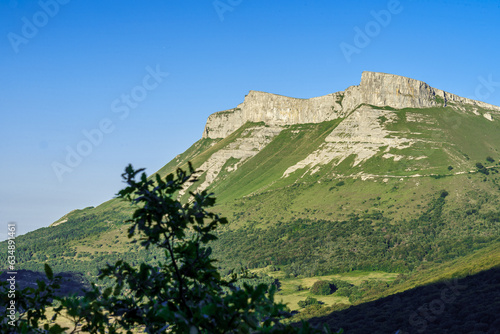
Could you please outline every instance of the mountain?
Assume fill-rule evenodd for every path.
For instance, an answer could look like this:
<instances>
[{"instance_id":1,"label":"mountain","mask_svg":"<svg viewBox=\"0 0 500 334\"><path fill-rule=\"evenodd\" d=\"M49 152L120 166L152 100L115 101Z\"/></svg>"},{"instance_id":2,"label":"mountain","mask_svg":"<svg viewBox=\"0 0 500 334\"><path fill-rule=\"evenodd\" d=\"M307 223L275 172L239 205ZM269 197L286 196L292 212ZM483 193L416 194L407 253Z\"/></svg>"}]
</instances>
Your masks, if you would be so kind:
<instances>
[{"instance_id":1,"label":"mountain","mask_svg":"<svg viewBox=\"0 0 500 334\"><path fill-rule=\"evenodd\" d=\"M431 87L423 82L395 75L369 72L363 72L360 86L349 87L344 91L310 99L298 99L252 91L246 97L243 103L232 109L215 113L208 118L202 139L194 147L218 144L215 148L198 155L187 152L173 163L182 164L188 159L199 162L197 166L204 171L204 181L198 188L205 188L222 182L226 173L233 174L241 166L264 155L264 151L279 150L273 160L278 168L271 168L275 175L264 182L258 183L248 180L253 191L262 191L276 182L280 186L298 181L293 172L300 171L300 178L318 173L323 166L330 171L346 161L346 168L340 170L339 176L353 176L356 170L358 177L367 178L387 174L386 165L404 161L406 172L394 173L388 176L411 176L438 171L440 166L432 161L435 157L463 167L470 166L467 162L471 157L465 153L467 143L477 145L461 135L471 135L463 132L467 126L476 128L487 127L485 132L491 133L493 142L500 137L495 135L500 114L500 107L460 97ZM496 154L496 149L483 148L484 156L473 155L477 159L483 159L487 154ZM309 134L314 143L302 139L303 134ZM280 145L279 140L289 140L288 145ZM252 168L255 174L262 174L258 169ZM250 195L249 191L240 195ZM247 178L251 171L246 171Z\"/></svg>"},{"instance_id":2,"label":"mountain","mask_svg":"<svg viewBox=\"0 0 500 334\"><path fill-rule=\"evenodd\" d=\"M270 125L278 126L309 123L319 123L345 117L358 107L364 104L379 107L391 107L396 109L411 108L427 108L452 105L463 111L470 110L477 113L478 108L492 111L498 115L500 107L461 97L431 87L424 82L400 76L382 73L370 72L363 72L360 85L349 87L344 91L310 99L298 99L255 91L251 91L246 97L244 102L232 109L215 113L209 117L202 138L224 138L239 128L247 122L263 122ZM491 114L487 112L482 115L491 121Z\"/></svg>"},{"instance_id":3,"label":"mountain","mask_svg":"<svg viewBox=\"0 0 500 334\"><path fill-rule=\"evenodd\" d=\"M223 271L242 266L282 272L284 277L311 276L349 272L356 270L410 273L468 256L481 249L498 249L500 218L500 177L498 173L500 153L500 107L465 98L431 87L424 82L391 74L363 72L360 85L349 87L344 91L308 99L298 99L251 90L239 106L209 116L201 139L158 171L162 177L191 162L198 171L199 181L180 193L182 200L188 200L189 191L208 189L216 194L218 204L214 209L228 218L231 224L219 232L219 240L211 245ZM49 226L16 238L18 259L23 269L40 270L46 260L58 271L81 271L92 277L105 263L121 258L131 262L154 261L155 251L146 252L126 239L126 221L132 209L115 198L99 206L72 211Z\"/></svg>"}]
</instances>

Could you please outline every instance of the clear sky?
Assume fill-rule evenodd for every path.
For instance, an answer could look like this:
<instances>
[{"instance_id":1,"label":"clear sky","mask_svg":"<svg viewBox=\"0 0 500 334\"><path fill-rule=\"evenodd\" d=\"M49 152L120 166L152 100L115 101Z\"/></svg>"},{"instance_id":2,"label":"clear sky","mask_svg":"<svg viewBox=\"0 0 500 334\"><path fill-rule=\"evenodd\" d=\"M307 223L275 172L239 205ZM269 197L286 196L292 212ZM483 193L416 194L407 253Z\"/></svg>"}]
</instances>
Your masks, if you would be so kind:
<instances>
[{"instance_id":1,"label":"clear sky","mask_svg":"<svg viewBox=\"0 0 500 334\"><path fill-rule=\"evenodd\" d=\"M368 70L402 75L425 81L433 87L500 106L500 1L446 0L357 1L307 0L105 0L52 0L30 1L0 0L0 240L7 238L7 222L16 222L20 234L48 225L73 209L95 206L113 197L123 186L120 175L128 162L153 173L200 138L207 118L211 113L231 108L242 102L249 90L259 90L293 97L308 98L335 92L360 83L361 71Z\"/></svg>"}]
</instances>

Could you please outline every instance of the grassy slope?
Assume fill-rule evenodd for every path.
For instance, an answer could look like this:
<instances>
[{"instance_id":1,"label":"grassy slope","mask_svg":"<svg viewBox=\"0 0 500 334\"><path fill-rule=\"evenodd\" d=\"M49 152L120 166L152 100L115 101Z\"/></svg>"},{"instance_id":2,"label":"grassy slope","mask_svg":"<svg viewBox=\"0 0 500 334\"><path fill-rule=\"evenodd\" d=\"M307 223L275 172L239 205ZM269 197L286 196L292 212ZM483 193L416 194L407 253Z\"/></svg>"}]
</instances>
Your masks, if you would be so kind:
<instances>
[{"instance_id":1,"label":"grassy slope","mask_svg":"<svg viewBox=\"0 0 500 334\"><path fill-rule=\"evenodd\" d=\"M491 270L500 270L500 245L496 244L474 252L466 256L437 265L423 265L409 275L398 276L394 274L379 272L356 272L304 279L289 279L283 281L283 288L277 297L288 303L291 310L298 309L296 302L304 300L308 295L326 303L321 308L315 307L300 309L301 313L291 319L295 321L317 317L313 322L332 323L342 326L350 321L350 317L341 316L345 311L340 311L338 316L335 312L339 307L343 309L350 305L351 315L359 316L361 312L366 312L366 308L371 308L370 302L379 301L384 297L388 300L387 304L377 305L379 312L375 311L376 316L383 316L385 307L392 307L392 299L386 297L397 295L407 292L411 294L419 289L436 285L479 274ZM335 278L350 282L351 284L358 285L363 281L372 280L387 282L391 283L388 288L381 290L372 290L365 294L362 299L352 304L344 297L337 296L337 292L327 296L312 295L306 290L298 292L292 288L301 283L305 287L311 286L316 279L327 280L331 278ZM421 307L422 303L407 299L404 307L414 311ZM480 307L481 301L476 299L475 304ZM486 309L491 305L482 305ZM435 296L426 302L431 302ZM396 313L401 310L391 310ZM341 317L347 320L337 320ZM498 289L491 286L493 290Z\"/></svg>"},{"instance_id":2,"label":"grassy slope","mask_svg":"<svg viewBox=\"0 0 500 334\"><path fill-rule=\"evenodd\" d=\"M493 211L498 203L498 178L489 176L485 183L481 174L463 175L453 175L457 172L464 172L474 169L475 161L483 161L488 154L498 160L500 147L500 133L498 124L477 116L453 111L449 108L418 109L405 109L397 111L398 119L395 123L384 123L387 128L395 133L403 133L426 141L404 150L394 150L389 153L416 157L426 155L428 159L396 161L382 158L384 149L359 167L351 167L352 157L347 159L340 166L326 165L313 175L303 175L306 170L298 170L287 178L280 178L286 169L304 158L318 147L341 120L314 124L304 124L291 126L283 130L268 146L231 173L222 173L211 188L217 195L219 206L215 208L232 220L231 228L235 229L253 223L261 227L271 226L278 221L286 222L296 218L310 218L331 220L344 219L353 213L364 215L380 213L394 222L417 215L429 206L430 195L445 188L450 194L448 200L450 204L445 209L448 213L463 208L474 208L479 201L483 212ZM68 221L53 228L20 237L20 242L33 243L41 238L57 238L58 233L66 234L68 248L74 248L77 253L84 252L105 254L111 252L123 253L130 252L122 223L130 214L130 209L118 200L111 200L97 207L73 211L61 219ZM162 175L172 172L178 166L185 167L188 161L192 161L195 168L199 167L215 152L227 146L241 136L245 130L261 124L248 123L223 140L202 139L157 172ZM92 226L96 226L95 235L74 238L66 232L89 228L89 225L79 224L87 215L93 215ZM359 172L380 175L371 180L354 179L348 176ZM437 174L450 176L437 179L427 176L416 178L402 178L418 172L425 175ZM472 216L471 225L458 228L484 228L481 221ZM93 244L102 245L98 251ZM344 185L337 185L340 180L344 180ZM455 168L451 171L447 170L450 165ZM490 195L491 201L483 200ZM72 259L70 253L65 259Z\"/></svg>"},{"instance_id":3,"label":"grassy slope","mask_svg":"<svg viewBox=\"0 0 500 334\"><path fill-rule=\"evenodd\" d=\"M213 184L211 190L216 194L220 202L242 197L257 192L280 188L285 185L290 184L290 180L286 180L280 179L283 174L289 166L293 165L302 160L320 145L324 142L324 138L339 124L341 119L333 121L316 124L303 124L291 126L285 129L269 144L265 148L235 171L223 182Z\"/></svg>"},{"instance_id":4,"label":"grassy slope","mask_svg":"<svg viewBox=\"0 0 500 334\"><path fill-rule=\"evenodd\" d=\"M310 296L324 303L324 305L345 304L350 304L348 298L335 294L324 296L311 294L308 290L316 281L321 280L328 281L332 279L339 279L350 283L354 285L358 285L367 280L371 280L391 282L399 275L395 273L389 273L378 271L372 271L368 272L364 271L354 271L352 272L338 274L309 277L283 278L282 272L272 272L268 274L280 279L281 285L280 290L277 295L277 300L279 300L286 304L292 310L299 310L298 302L306 299L306 297ZM295 291L297 286L300 286L304 289L300 291Z\"/></svg>"},{"instance_id":5,"label":"grassy slope","mask_svg":"<svg viewBox=\"0 0 500 334\"><path fill-rule=\"evenodd\" d=\"M383 150L358 168L349 165L349 159L339 166L326 165L320 172L312 176L300 177L304 171L300 170L288 178L280 178L286 169L304 158L321 144L326 136L336 127L340 120L314 124L303 124L291 126L275 138L271 143L255 156L247 161L237 170L229 174L221 173L221 181L216 180L210 189L216 193L219 203L227 203L251 194L258 194L264 191L282 190L301 183L310 185L293 192L304 192L292 206L303 212L307 208L311 209L328 207L327 203L339 203L335 209L346 211L363 207L374 195L388 192L383 185L367 182L358 192L363 196L352 196L350 191L343 191L358 181L347 180L347 187L334 187L338 180L330 176L332 171L354 174L360 171L377 175L407 176L416 173L423 174L427 173L446 175L473 170L475 161L484 161L486 156L498 157L500 153L500 130L496 122L490 122L482 117L453 111L449 108L435 108L431 109L405 109L397 111L398 122L385 124L388 129L397 133L417 133L412 136L429 141L404 150L395 150L391 153L413 156L426 155L430 158L416 161L396 161L382 158ZM199 167L215 152L225 147L241 135L243 131L257 124L248 123L223 140L201 139L158 171L162 176L172 172L179 166L185 168L188 161L192 161L195 168ZM417 179L408 181L410 186L422 189L422 194L417 190L412 199L425 196L425 191L432 191L438 182ZM116 200L111 200L95 208L93 212L100 215L107 211L116 211L123 210L123 204ZM418 122L408 122L406 114L419 115L425 120ZM307 194L311 183L324 182L324 186L314 186L315 197ZM390 189L396 188L400 191L397 178L390 178L388 182ZM61 219L76 217L82 214L82 210L76 210ZM339 196L331 195L333 186ZM401 197L399 194L393 198L395 203ZM452 173L446 168L450 165L454 167ZM416 208L411 208L408 213L414 213ZM329 215L333 208L325 210ZM271 196L262 195L269 200ZM406 202L410 199L404 198Z\"/></svg>"},{"instance_id":6,"label":"grassy slope","mask_svg":"<svg viewBox=\"0 0 500 334\"><path fill-rule=\"evenodd\" d=\"M441 233L442 238L453 238L460 234L470 236L476 244L467 253L445 261L424 261L401 281L382 291L370 291L361 299L362 304L452 278L472 275L500 265L500 243L496 242L481 243L482 238L490 241L492 235L500 235L499 221L485 219L488 215L497 213L500 206L500 178L497 173L486 176L475 171L475 163L480 162L489 167L499 165L485 162L486 156L500 159L500 129L498 124L477 116L453 111L449 108L418 109L399 109L397 122L384 124L387 129L423 141L407 149L390 151L389 153L411 157L427 156L424 160L399 160L381 158L386 152L382 150L359 167L352 167L353 157L348 158L340 166L326 165L313 175L304 175L305 169L299 170L287 178L280 178L286 169L304 158L320 146L324 139L342 120L313 124L301 124L286 128L266 147L232 173L223 172L210 189L216 193L219 205L215 208L232 222L227 230L222 232L221 237L251 226L263 237L251 251L234 252L238 247L230 248L243 263L256 252L267 252L265 241L266 230L277 223L290 224L298 218L331 221L346 219L353 213L367 217L380 213L394 224L417 217L431 205L432 195L444 189L449 192L443 211L446 227ZM103 263L128 256L127 260L132 262L150 258L155 254L143 252L128 243L124 222L130 215L131 209L115 198L97 207L72 211L49 228L41 229L18 237L21 265L34 270L47 260L56 270L81 270L87 272ZM307 288L317 279L339 278L357 284L370 278L390 282L398 275L393 273L373 272L348 272L317 277L284 278L284 271L275 271L283 285L278 298L288 303L293 310L297 308L297 302L309 296L308 290L294 291L294 286L301 285ZM179 166L185 167L190 160L197 169L215 152L235 141L244 131L261 124L248 123L223 140L202 139L157 172L165 176ZM349 304L347 298L334 295L323 297L314 296L328 305L340 303ZM373 174L375 178L365 181L351 176L361 172ZM305 318L333 311L335 307L302 314ZM228 254L228 248L220 247L214 255ZM373 231L378 231L384 226L373 220ZM22 245L30 245L24 255ZM273 248L273 253L279 253L282 248ZM418 303L407 307L419 308ZM416 173L424 176L411 178ZM320 321L329 322L329 317ZM238 246L246 244L244 239Z\"/></svg>"},{"instance_id":7,"label":"grassy slope","mask_svg":"<svg viewBox=\"0 0 500 334\"><path fill-rule=\"evenodd\" d=\"M220 212L241 222L240 216L247 221L272 221L278 218L286 219L298 214L305 216L313 212L318 219L337 219L354 212L385 211L391 218L400 219L416 214L426 206L429 198L428 194L446 188L453 197L462 200L469 192L494 191L495 185L481 185L478 179L456 174L475 170L474 163L483 160L488 156L499 157L500 130L497 124L478 116L455 112L448 108L429 109L410 109L397 111L399 118L397 122L386 125L389 130L401 133L413 132L415 137L425 141L403 150L394 150L389 153L417 157L425 155L427 159L398 161L382 158L383 150L358 167L349 166L349 158L338 166L326 165L317 174L300 177L306 170L299 170L287 178L280 178L286 168L302 158L306 153L314 151L325 136L317 125L311 125L307 134L293 134L291 129L282 132L270 145L220 183L215 183L212 189L218 195ZM360 172L377 175L371 182L346 178L344 186L336 186L342 174L352 175ZM406 114L418 115L426 121L408 122ZM415 174L420 174L428 177L404 178ZM436 180L431 175L450 176ZM256 196L241 198L249 193ZM453 167L452 171L448 170L449 165ZM312 138L322 139L315 142ZM303 154L294 155L295 151Z\"/></svg>"}]
</instances>

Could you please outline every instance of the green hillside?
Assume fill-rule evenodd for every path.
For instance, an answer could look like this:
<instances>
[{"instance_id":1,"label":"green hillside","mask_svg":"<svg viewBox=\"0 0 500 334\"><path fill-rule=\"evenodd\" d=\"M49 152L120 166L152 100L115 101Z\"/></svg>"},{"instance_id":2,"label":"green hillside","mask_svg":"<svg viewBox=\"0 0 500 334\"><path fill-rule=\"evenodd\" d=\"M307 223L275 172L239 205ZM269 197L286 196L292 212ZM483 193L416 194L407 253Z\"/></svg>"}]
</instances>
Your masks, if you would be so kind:
<instances>
[{"instance_id":1,"label":"green hillside","mask_svg":"<svg viewBox=\"0 0 500 334\"><path fill-rule=\"evenodd\" d=\"M383 135L371 140L371 133L340 131L355 115L356 109L343 118L320 123L285 125L275 131L266 124L248 122L224 139L203 138L158 171L163 176L191 162L199 171L199 181L179 195L187 201L190 192L209 182L208 188L218 198L215 210L228 218L231 224L218 232L219 239L212 246L222 272L227 273L235 268L244 267L254 270L266 269L267 275L278 277L283 281L320 276L342 275L358 271L366 273L380 271L393 276L418 277L411 288L427 282L422 273L428 273L430 282L442 274L432 270L466 259L484 269L500 265L497 256L484 267L484 257L472 256L482 249L497 250L500 239L500 124L481 116L487 110L477 109L476 114L453 107L397 110L361 105L381 115L369 126ZM142 261L154 261L157 250L144 251L126 238L127 222L133 209L115 198L97 207L72 211L48 227L17 237L17 258L21 269L40 270L47 261L55 271L79 271L92 278L105 263L123 259L133 264ZM374 298L402 291L410 287L398 285L371 292L368 288L363 298L373 294ZM260 148L258 140L265 140L267 144ZM320 160L328 154L333 157L329 160Z\"/></svg>"}]
</instances>

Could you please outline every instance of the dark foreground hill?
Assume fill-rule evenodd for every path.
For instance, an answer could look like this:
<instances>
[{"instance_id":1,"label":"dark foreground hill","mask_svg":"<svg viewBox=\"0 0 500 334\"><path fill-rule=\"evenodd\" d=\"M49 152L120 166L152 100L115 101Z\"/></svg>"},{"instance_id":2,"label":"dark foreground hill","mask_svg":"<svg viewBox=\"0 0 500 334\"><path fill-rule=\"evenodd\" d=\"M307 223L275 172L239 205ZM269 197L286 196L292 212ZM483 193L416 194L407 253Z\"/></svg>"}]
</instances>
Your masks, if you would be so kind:
<instances>
[{"instance_id":1,"label":"dark foreground hill","mask_svg":"<svg viewBox=\"0 0 500 334\"><path fill-rule=\"evenodd\" d=\"M309 321L314 324L327 324L333 329L342 327L348 334L383 333L391 334L420 333L453 333L496 334L500 333L500 266L471 276L460 279L454 279L419 287L387 297L355 306L336 312L324 317L314 318Z\"/></svg>"},{"instance_id":2,"label":"dark foreground hill","mask_svg":"<svg viewBox=\"0 0 500 334\"><path fill-rule=\"evenodd\" d=\"M79 296L83 296L85 291L90 289L90 284L87 278L83 274L76 272L61 272L57 274L62 277L59 283L60 287L56 292L56 296L67 296L73 294ZM18 290L22 290L26 288L37 288L37 281L42 281L47 283L48 281L45 273L28 270L17 270L15 275L16 289ZM0 281L5 281L11 276L6 272L0 273Z\"/></svg>"}]
</instances>

